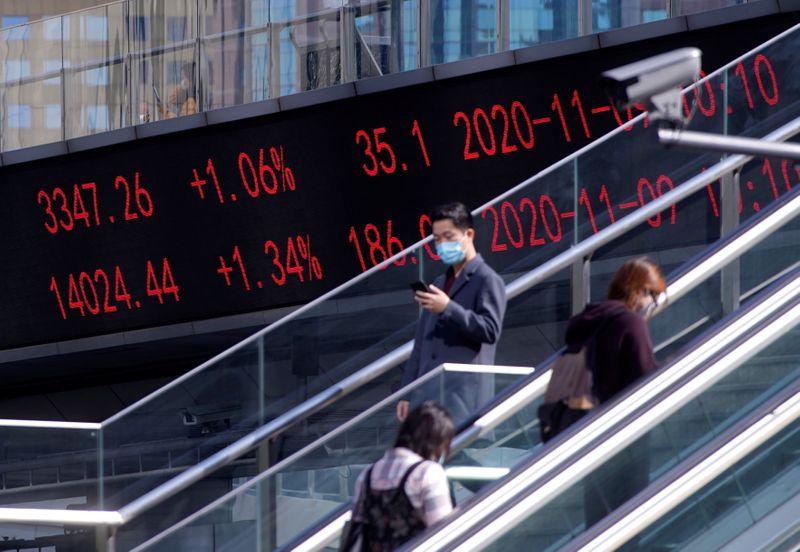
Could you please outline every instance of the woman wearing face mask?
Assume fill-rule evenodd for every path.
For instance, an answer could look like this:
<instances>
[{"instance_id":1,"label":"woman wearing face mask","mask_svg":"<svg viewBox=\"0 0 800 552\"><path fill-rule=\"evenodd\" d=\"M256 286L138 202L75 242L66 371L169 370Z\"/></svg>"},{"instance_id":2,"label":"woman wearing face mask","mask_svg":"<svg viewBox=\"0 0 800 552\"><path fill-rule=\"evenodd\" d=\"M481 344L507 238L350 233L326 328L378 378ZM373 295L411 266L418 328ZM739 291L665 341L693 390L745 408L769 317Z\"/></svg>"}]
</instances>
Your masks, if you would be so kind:
<instances>
[{"instance_id":1,"label":"woman wearing face mask","mask_svg":"<svg viewBox=\"0 0 800 552\"><path fill-rule=\"evenodd\" d=\"M582 341L596 332L592 363L595 374L595 391L600 403L605 402L643 375L657 368L646 320L656 305L659 296L667 288L663 276L657 265L644 257L626 261L616 272L609 286L608 299L600 303L588 305L583 312L575 316L568 322L566 332L566 344Z\"/></svg>"},{"instance_id":2,"label":"woman wearing face mask","mask_svg":"<svg viewBox=\"0 0 800 552\"><path fill-rule=\"evenodd\" d=\"M600 303L588 305L584 311L569 320L566 331L566 344L577 343L595 335L588 359L593 368L595 392L601 404L609 400L644 375L658 368L646 322L666 288L665 280L658 266L646 258L637 258L625 262L615 274L609 286L608 299ZM649 479L649 441L640 439L598 468L584 481L586 528L591 526L646 486Z\"/></svg>"}]
</instances>

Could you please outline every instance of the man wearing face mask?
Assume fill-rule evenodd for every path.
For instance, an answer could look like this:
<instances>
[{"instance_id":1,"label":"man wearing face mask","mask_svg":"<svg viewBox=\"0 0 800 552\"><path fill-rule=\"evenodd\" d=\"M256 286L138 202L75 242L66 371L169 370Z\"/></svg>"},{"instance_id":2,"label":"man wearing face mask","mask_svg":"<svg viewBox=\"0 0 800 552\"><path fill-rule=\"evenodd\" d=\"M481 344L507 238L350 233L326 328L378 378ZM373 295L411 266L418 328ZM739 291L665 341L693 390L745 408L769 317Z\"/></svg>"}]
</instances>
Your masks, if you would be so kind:
<instances>
[{"instance_id":1,"label":"man wearing face mask","mask_svg":"<svg viewBox=\"0 0 800 552\"><path fill-rule=\"evenodd\" d=\"M471 214L463 203L454 202L439 206L431 212L432 229L436 251L448 269L430 285L428 291L417 291L414 298L423 310L417 328L413 351L404 368L402 382L404 386L443 363L494 364L496 345L500 336L506 305L505 286L499 275L490 268L476 251L474 243L475 231ZM470 374L451 384L446 391L445 404L457 420L468 416L492 397L491 379L481 374ZM397 416L401 421L405 419L409 406L408 401L400 401L397 406Z\"/></svg>"}]
</instances>

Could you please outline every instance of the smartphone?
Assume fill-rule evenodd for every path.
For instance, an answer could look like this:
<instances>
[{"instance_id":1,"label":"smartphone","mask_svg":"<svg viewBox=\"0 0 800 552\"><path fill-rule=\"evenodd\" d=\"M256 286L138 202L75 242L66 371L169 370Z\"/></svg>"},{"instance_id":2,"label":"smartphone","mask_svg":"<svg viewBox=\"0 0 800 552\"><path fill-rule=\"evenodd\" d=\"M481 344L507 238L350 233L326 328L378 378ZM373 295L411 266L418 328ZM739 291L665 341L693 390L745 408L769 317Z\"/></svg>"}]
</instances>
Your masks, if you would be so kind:
<instances>
[{"instance_id":1,"label":"smartphone","mask_svg":"<svg viewBox=\"0 0 800 552\"><path fill-rule=\"evenodd\" d=\"M417 281L411 283L410 286L411 288L414 292L419 291L428 292L430 291L428 286L425 282L421 280L417 280Z\"/></svg>"}]
</instances>

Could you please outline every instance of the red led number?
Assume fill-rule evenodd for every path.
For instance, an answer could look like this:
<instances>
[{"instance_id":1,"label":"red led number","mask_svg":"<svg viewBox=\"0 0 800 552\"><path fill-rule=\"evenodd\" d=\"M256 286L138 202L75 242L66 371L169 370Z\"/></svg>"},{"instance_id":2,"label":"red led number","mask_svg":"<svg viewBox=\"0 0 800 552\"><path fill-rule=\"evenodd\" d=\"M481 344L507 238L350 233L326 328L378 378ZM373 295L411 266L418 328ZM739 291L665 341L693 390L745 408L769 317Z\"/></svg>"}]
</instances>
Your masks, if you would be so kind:
<instances>
[{"instance_id":1,"label":"red led number","mask_svg":"<svg viewBox=\"0 0 800 552\"><path fill-rule=\"evenodd\" d=\"M283 255L274 240L267 240L264 245L264 253L272 257L272 264L278 269L270 275L274 283L280 287L286 284L288 274L295 274L301 283L306 281L305 271L308 270L308 281L322 279L324 276L321 264L318 257L312 254L310 235L289 237Z\"/></svg>"},{"instance_id":2,"label":"red led number","mask_svg":"<svg viewBox=\"0 0 800 552\"><path fill-rule=\"evenodd\" d=\"M49 289L54 294L61 318L66 320L74 310L82 317L113 313L119 310L119 304L124 304L128 310L141 307L140 301L133 301L119 266L114 266L113 283L107 272L100 267L92 272L82 271L76 274L69 274L66 278L66 297L63 293L55 276L51 277ZM147 295L156 297L160 304L164 304L164 296L172 294L176 302L180 301L179 288L175 281L167 258L163 258L160 267L156 268L151 261L147 260L144 287Z\"/></svg>"},{"instance_id":3,"label":"red led number","mask_svg":"<svg viewBox=\"0 0 800 552\"><path fill-rule=\"evenodd\" d=\"M432 223L429 215L425 214L421 214L419 221L419 229L421 238L426 238L431 234L432 228ZM427 254L432 260L439 261L440 257L436 254L431 246L431 241L424 243L424 248Z\"/></svg>"},{"instance_id":4,"label":"red led number","mask_svg":"<svg viewBox=\"0 0 800 552\"><path fill-rule=\"evenodd\" d=\"M542 235L537 236L539 221L544 229L544 234L554 243L561 241L563 236L561 220L566 215L558 211L552 199L549 195L544 194L539 197L538 205L530 198L522 198L516 208L510 201L503 201L500 206L500 211L494 206L487 207L481 214L484 220L490 214L493 221L491 248L492 252L500 252L507 251L509 243L515 249L524 248L526 243L532 247L543 245L546 241ZM530 214L529 232L526 236L523 230L523 215L527 210ZM501 226L507 243L503 243L500 232ZM568 216L575 216L571 211Z\"/></svg>"},{"instance_id":5,"label":"red led number","mask_svg":"<svg viewBox=\"0 0 800 552\"><path fill-rule=\"evenodd\" d=\"M386 174L390 174L394 173L397 167L397 162L395 154L390 144L380 137L386 133L386 127L381 127L372 130L372 137L364 130L357 130L355 137L355 142L360 145L363 143L364 149L363 153L368 159L369 163L362 164L363 171L369 176L377 176L381 171ZM373 137L374 139L374 152L373 149ZM378 159L378 155L381 155L381 159Z\"/></svg>"},{"instance_id":6,"label":"red led number","mask_svg":"<svg viewBox=\"0 0 800 552\"><path fill-rule=\"evenodd\" d=\"M150 217L153 213L153 201L148 191L140 185L140 173L136 172L134 176L134 185L132 191L130 185L126 178L122 176L117 176L115 180L115 189L119 190L124 187L125 198L124 211L124 219L128 221L137 219L140 214L144 217ZM135 203L135 211L133 208L133 203Z\"/></svg>"},{"instance_id":7,"label":"red led number","mask_svg":"<svg viewBox=\"0 0 800 552\"><path fill-rule=\"evenodd\" d=\"M69 231L74 230L76 221L83 222L86 227L100 224L100 220L97 196L97 188L94 182L79 184L74 184L70 195L60 187L55 187L49 195L44 189L37 192L37 203L43 207L46 217L44 227L49 233L54 234L60 230ZM86 205L88 204L92 210L91 214Z\"/></svg>"},{"instance_id":8,"label":"red led number","mask_svg":"<svg viewBox=\"0 0 800 552\"><path fill-rule=\"evenodd\" d=\"M463 126L465 130L463 155L465 160L477 159L482 155L490 157L498 153L507 154L518 151L520 145L525 149L532 149L534 145L534 136L533 125L527 111L522 103L518 101L512 101L510 112L505 106L498 104L493 105L488 114L481 108L474 108L471 119L464 111L459 111L454 114L453 123L455 127ZM502 125L498 132L495 123ZM514 134L510 133L512 125L514 129ZM473 143L473 133L475 138L477 144Z\"/></svg>"},{"instance_id":9,"label":"red led number","mask_svg":"<svg viewBox=\"0 0 800 552\"><path fill-rule=\"evenodd\" d=\"M175 283L167 258L164 257L161 268L161 279L157 277L156 270L150 260L147 261L146 274L146 294L157 298L159 304L164 304L164 295L173 294L175 302L180 301L179 294L179 288Z\"/></svg>"},{"instance_id":10,"label":"red led number","mask_svg":"<svg viewBox=\"0 0 800 552\"><path fill-rule=\"evenodd\" d=\"M357 257L361 267L362 272L367 270L367 266L364 253L362 248L361 235L366 245L371 266L375 266L386 260L392 256L402 251L404 247L400 239L392 234L392 220L388 220L385 235L381 237L381 233L377 226L373 224L366 224L361 233L357 232L355 227L351 225L348 237L348 241L354 245ZM398 266L404 266L406 262L405 255L401 258L396 260L392 263ZM412 258L412 263L416 263L416 259Z\"/></svg>"}]
</instances>

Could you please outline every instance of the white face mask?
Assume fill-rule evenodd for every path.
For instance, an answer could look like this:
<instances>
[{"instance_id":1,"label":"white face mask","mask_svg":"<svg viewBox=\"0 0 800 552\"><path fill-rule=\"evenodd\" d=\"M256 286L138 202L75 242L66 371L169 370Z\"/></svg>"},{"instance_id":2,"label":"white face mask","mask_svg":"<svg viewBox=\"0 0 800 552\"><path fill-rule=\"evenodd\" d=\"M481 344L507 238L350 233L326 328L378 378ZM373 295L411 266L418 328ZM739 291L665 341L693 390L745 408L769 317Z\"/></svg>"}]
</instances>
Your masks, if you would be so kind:
<instances>
[{"instance_id":1,"label":"white face mask","mask_svg":"<svg viewBox=\"0 0 800 552\"><path fill-rule=\"evenodd\" d=\"M658 305L657 298L652 294L655 292L646 292L640 301L638 309L636 310L637 314L641 315L645 320L649 320L653 315Z\"/></svg>"}]
</instances>

